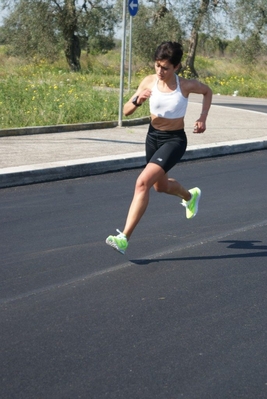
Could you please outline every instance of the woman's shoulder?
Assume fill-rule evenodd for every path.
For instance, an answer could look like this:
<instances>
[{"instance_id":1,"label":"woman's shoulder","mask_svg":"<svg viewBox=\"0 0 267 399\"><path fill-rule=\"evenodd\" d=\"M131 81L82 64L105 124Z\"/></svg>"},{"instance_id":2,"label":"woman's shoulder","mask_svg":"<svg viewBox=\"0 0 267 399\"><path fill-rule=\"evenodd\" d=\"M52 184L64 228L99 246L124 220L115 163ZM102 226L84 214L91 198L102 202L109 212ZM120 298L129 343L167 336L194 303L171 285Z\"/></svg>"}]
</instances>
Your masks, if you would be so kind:
<instances>
[{"instance_id":1,"label":"woman's shoulder","mask_svg":"<svg viewBox=\"0 0 267 399\"><path fill-rule=\"evenodd\" d=\"M143 89L151 89L153 86L156 80L156 74L150 74L152 75L147 75L142 81L140 85L142 88Z\"/></svg>"},{"instance_id":2,"label":"woman's shoulder","mask_svg":"<svg viewBox=\"0 0 267 399\"><path fill-rule=\"evenodd\" d=\"M178 76L179 81L180 85L180 86L187 87L192 87L192 85L194 85L195 80L188 79L180 76Z\"/></svg>"},{"instance_id":3,"label":"woman's shoulder","mask_svg":"<svg viewBox=\"0 0 267 399\"><path fill-rule=\"evenodd\" d=\"M181 89L184 94L186 97L191 93L195 93L204 94L206 91L207 86L196 79L187 79L179 76L179 80Z\"/></svg>"}]
</instances>

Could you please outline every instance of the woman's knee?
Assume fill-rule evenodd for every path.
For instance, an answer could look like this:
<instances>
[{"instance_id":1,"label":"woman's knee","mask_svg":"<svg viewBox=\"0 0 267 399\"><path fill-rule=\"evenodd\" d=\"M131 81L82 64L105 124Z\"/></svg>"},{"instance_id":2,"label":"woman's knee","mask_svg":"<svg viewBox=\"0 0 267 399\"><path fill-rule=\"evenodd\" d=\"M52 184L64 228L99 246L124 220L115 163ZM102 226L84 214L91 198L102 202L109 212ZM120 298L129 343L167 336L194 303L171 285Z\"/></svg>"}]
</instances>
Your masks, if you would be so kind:
<instances>
[{"instance_id":1,"label":"woman's knee","mask_svg":"<svg viewBox=\"0 0 267 399\"><path fill-rule=\"evenodd\" d=\"M144 177L146 176L141 175L137 178L135 188L135 191L145 191L150 189L151 187L150 188L148 180Z\"/></svg>"},{"instance_id":2,"label":"woman's knee","mask_svg":"<svg viewBox=\"0 0 267 399\"><path fill-rule=\"evenodd\" d=\"M164 172L162 168L155 164L148 164L141 174L139 176L136 181L136 184L135 189L144 191L145 190L150 190L152 186L158 185L160 187L164 185L162 184L165 180L165 174L163 177Z\"/></svg>"}]
</instances>

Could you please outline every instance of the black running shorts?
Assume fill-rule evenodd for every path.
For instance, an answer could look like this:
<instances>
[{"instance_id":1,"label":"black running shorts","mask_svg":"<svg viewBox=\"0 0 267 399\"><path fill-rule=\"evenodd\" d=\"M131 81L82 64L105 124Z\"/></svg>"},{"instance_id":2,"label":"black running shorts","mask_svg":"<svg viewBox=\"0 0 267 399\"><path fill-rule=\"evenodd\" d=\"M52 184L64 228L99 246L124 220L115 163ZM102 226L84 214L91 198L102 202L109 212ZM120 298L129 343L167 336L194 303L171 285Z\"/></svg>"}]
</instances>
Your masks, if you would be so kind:
<instances>
[{"instance_id":1,"label":"black running shorts","mask_svg":"<svg viewBox=\"0 0 267 399\"><path fill-rule=\"evenodd\" d=\"M154 163L162 167L166 174L176 163L180 161L186 150L187 144L187 138L185 133L183 129L174 131L163 131L157 130L150 124L146 139L146 159L147 163Z\"/></svg>"}]
</instances>

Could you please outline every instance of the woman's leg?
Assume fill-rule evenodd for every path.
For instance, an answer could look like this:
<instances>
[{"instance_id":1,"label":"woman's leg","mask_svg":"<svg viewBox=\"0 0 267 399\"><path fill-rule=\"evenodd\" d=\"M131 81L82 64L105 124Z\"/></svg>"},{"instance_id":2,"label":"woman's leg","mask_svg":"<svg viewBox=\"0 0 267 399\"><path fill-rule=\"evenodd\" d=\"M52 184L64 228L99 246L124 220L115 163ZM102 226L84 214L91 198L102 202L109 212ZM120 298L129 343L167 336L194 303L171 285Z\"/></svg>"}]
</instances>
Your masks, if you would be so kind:
<instances>
[{"instance_id":1,"label":"woman's leg","mask_svg":"<svg viewBox=\"0 0 267 399\"><path fill-rule=\"evenodd\" d=\"M166 173L166 175L159 179L154 185L154 189L158 192L162 192L173 195L177 196L183 199L181 205L185 206L186 210L186 217L189 219L193 218L197 214L198 210L198 206L199 200L201 196L201 190L197 187L193 188L189 190L185 189L181 184L174 179L168 178Z\"/></svg>"},{"instance_id":2,"label":"woman's leg","mask_svg":"<svg viewBox=\"0 0 267 399\"><path fill-rule=\"evenodd\" d=\"M128 214L123 232L126 236L128 241L134 229L140 220L144 213L147 207L149 200L149 192L151 188L157 181L161 181L165 176L165 172L159 165L152 163L148 163L144 170L142 172L137 179L133 199L129 209Z\"/></svg>"},{"instance_id":3,"label":"woman's leg","mask_svg":"<svg viewBox=\"0 0 267 399\"><path fill-rule=\"evenodd\" d=\"M179 182L172 178L168 178L167 174L164 175L164 176L157 181L154 185L154 189L158 192L162 192L168 194L177 196L186 201L189 201L191 198L191 193L180 184Z\"/></svg>"}]
</instances>

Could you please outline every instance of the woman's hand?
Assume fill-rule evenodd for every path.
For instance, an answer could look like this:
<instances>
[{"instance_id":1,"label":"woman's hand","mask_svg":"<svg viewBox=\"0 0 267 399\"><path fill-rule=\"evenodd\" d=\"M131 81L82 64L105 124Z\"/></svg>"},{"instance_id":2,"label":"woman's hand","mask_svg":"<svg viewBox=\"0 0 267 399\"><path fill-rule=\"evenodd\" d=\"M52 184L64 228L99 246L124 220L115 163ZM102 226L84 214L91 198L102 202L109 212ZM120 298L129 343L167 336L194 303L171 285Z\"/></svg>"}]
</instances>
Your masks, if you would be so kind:
<instances>
[{"instance_id":1,"label":"woman's hand","mask_svg":"<svg viewBox=\"0 0 267 399\"><path fill-rule=\"evenodd\" d=\"M138 96L139 97L138 99L138 103L143 104L143 102L144 102L149 98L150 98L152 91L150 89L146 89L141 92L140 93Z\"/></svg>"},{"instance_id":2,"label":"woman's hand","mask_svg":"<svg viewBox=\"0 0 267 399\"><path fill-rule=\"evenodd\" d=\"M195 122L194 127L193 133L200 134L198 133L203 133L206 129L206 125L205 121L201 120L201 118L199 119Z\"/></svg>"}]
</instances>

